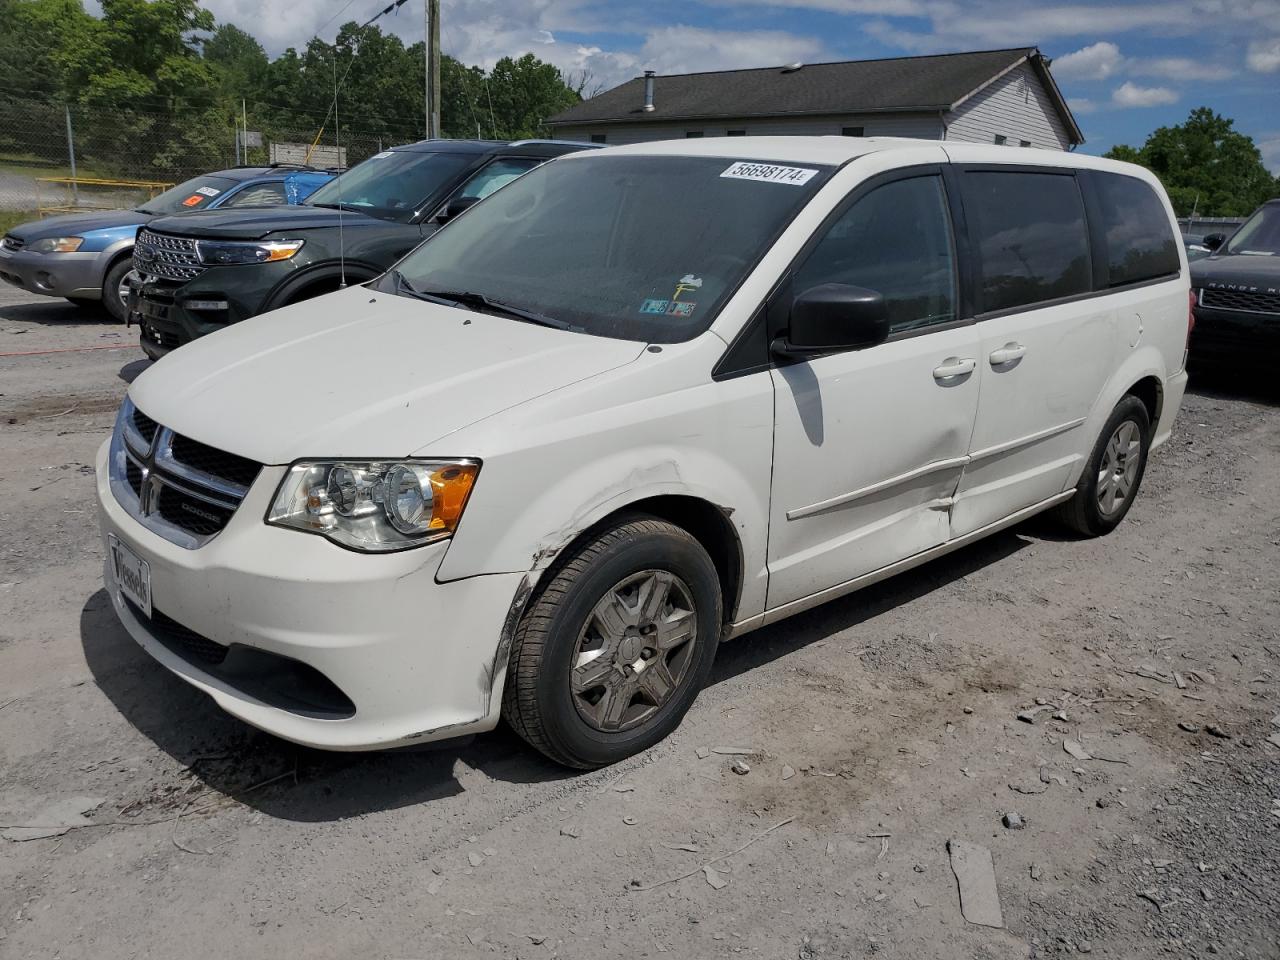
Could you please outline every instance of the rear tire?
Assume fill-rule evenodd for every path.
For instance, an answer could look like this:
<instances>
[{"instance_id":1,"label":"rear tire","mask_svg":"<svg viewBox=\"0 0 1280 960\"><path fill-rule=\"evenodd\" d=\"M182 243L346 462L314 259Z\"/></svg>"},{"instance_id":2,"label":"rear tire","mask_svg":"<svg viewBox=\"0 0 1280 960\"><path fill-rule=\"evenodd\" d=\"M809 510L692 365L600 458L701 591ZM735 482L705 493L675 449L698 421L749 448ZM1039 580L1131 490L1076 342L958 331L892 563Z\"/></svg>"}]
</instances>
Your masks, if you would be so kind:
<instances>
[{"instance_id":1,"label":"rear tire","mask_svg":"<svg viewBox=\"0 0 1280 960\"><path fill-rule=\"evenodd\" d=\"M636 515L603 530L553 567L516 629L504 691L503 714L509 725L527 742L560 765L589 770L616 762L661 741L678 725L706 681L720 639L722 603L719 576L707 552L686 530L646 515Z\"/></svg>"},{"instance_id":2,"label":"rear tire","mask_svg":"<svg viewBox=\"0 0 1280 960\"><path fill-rule=\"evenodd\" d=\"M1137 397L1128 394L1118 404L1104 426L1078 483L1073 497L1058 508L1058 517L1070 530L1087 537L1102 536L1112 531L1122 521L1134 502L1144 476L1151 436L1151 423L1146 407Z\"/></svg>"},{"instance_id":3,"label":"rear tire","mask_svg":"<svg viewBox=\"0 0 1280 960\"><path fill-rule=\"evenodd\" d=\"M121 288L125 278L132 269L132 260L127 257L115 263L108 271L104 278L102 290L102 305L114 321L124 323L127 317L127 295L122 297Z\"/></svg>"}]
</instances>

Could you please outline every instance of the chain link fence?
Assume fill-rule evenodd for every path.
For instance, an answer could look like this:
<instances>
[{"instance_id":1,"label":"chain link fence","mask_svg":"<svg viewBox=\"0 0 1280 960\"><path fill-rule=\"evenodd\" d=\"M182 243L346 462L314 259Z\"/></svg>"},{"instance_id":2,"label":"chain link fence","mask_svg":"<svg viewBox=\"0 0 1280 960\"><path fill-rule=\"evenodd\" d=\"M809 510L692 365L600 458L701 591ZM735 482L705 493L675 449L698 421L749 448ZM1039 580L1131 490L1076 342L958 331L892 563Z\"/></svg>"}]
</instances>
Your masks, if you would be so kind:
<instances>
[{"instance_id":1,"label":"chain link fence","mask_svg":"<svg viewBox=\"0 0 1280 960\"><path fill-rule=\"evenodd\" d=\"M250 144L237 149L237 119L214 109L192 116L177 112L152 112L136 110L97 110L82 105L6 97L0 91L0 233L15 224L59 213L135 207L169 186L198 175L243 164L263 165L276 160L294 164L309 156L312 165L326 167L355 164L388 146L417 139L417 131L406 131L404 137L366 131L343 123L339 139L324 117L256 122L252 105L249 110Z\"/></svg>"}]
</instances>

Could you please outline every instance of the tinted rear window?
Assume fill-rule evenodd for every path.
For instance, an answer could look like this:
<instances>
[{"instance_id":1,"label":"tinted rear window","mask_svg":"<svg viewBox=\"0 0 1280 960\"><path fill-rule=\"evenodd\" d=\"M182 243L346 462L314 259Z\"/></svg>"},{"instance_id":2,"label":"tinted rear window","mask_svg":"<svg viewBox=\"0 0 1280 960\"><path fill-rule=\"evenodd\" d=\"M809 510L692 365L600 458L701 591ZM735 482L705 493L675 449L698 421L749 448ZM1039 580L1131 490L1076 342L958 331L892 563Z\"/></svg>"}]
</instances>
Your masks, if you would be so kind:
<instances>
[{"instance_id":1,"label":"tinted rear window","mask_svg":"<svg viewBox=\"0 0 1280 960\"><path fill-rule=\"evenodd\" d=\"M1151 186L1140 179L1119 174L1098 172L1093 175L1097 190L1105 239L1109 286L1113 287L1178 273L1180 266L1177 241L1164 206Z\"/></svg>"},{"instance_id":2,"label":"tinted rear window","mask_svg":"<svg viewBox=\"0 0 1280 960\"><path fill-rule=\"evenodd\" d=\"M969 172L963 177L965 210L977 248L980 279L979 312L986 313L1053 300L1087 292L1091 289L1091 269L1087 227L1081 194L1074 177L1053 172Z\"/></svg>"}]
</instances>

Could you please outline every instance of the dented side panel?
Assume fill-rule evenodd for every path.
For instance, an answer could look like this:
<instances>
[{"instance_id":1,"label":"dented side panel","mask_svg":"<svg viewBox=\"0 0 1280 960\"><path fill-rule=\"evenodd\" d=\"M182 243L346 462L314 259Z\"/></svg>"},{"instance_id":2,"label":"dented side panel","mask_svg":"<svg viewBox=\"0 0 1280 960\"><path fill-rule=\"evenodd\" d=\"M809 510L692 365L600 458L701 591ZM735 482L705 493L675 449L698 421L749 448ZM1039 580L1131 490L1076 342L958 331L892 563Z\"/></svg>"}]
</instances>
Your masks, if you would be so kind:
<instances>
[{"instance_id":1,"label":"dented side panel","mask_svg":"<svg viewBox=\"0 0 1280 960\"><path fill-rule=\"evenodd\" d=\"M484 463L463 520L438 573L442 582L486 573L544 571L578 535L608 515L646 498L667 495L697 497L719 508L731 522L741 544L744 575L738 617L763 611L766 581L764 549L767 533L773 422L773 389L766 372L715 383L709 373L725 344L713 336L646 353L623 370L567 388L447 439L450 446L475 451ZM654 386L672 384L667 393Z\"/></svg>"}]
</instances>

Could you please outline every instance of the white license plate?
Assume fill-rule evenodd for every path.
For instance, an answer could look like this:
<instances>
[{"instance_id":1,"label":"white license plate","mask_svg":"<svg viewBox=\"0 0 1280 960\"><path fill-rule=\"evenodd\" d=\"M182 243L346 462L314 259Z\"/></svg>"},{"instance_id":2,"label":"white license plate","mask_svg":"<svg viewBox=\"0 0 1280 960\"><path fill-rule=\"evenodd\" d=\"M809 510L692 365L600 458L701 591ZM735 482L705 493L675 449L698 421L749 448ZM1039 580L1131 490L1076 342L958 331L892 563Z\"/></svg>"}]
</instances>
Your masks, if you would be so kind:
<instances>
[{"instance_id":1,"label":"white license plate","mask_svg":"<svg viewBox=\"0 0 1280 960\"><path fill-rule=\"evenodd\" d=\"M150 570L149 563L138 556L113 535L108 535L108 542L115 580L118 588L123 596L131 601L150 619L152 613Z\"/></svg>"}]
</instances>

